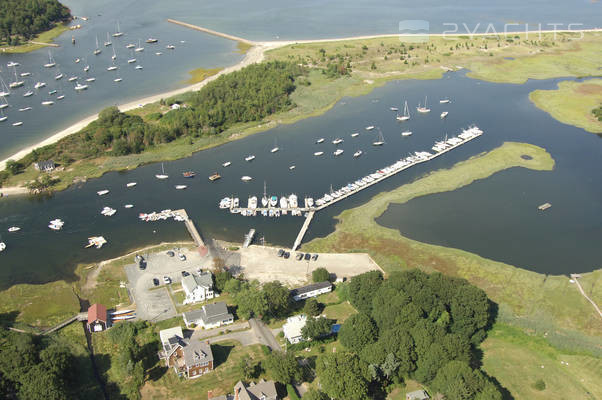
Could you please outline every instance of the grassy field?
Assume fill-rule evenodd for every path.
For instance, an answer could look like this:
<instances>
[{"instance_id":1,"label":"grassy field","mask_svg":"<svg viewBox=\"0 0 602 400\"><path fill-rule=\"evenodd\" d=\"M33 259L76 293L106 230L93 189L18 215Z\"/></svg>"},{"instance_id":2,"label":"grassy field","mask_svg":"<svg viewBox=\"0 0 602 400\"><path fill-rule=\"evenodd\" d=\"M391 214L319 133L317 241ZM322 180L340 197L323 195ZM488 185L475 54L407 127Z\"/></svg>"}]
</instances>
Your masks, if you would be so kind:
<instances>
[{"instance_id":1,"label":"grassy field","mask_svg":"<svg viewBox=\"0 0 602 400\"><path fill-rule=\"evenodd\" d=\"M200 82L211 76L216 74L224 68L216 68L210 69L199 68L189 71L189 74L192 76L185 82L188 84L192 84Z\"/></svg>"},{"instance_id":2,"label":"grassy field","mask_svg":"<svg viewBox=\"0 0 602 400\"><path fill-rule=\"evenodd\" d=\"M327 318L336 320L336 323L343 323L349 317L357 312L353 306L348 302L344 302L334 305L330 305L324 308L323 313Z\"/></svg>"},{"instance_id":3,"label":"grassy field","mask_svg":"<svg viewBox=\"0 0 602 400\"><path fill-rule=\"evenodd\" d=\"M48 31L42 33L35 37L31 42L46 43L52 43L54 38L69 30L68 24L59 23L52 29ZM36 44L28 42L18 46L0 46L0 52L5 53L25 53L37 50L46 46L42 44Z\"/></svg>"},{"instance_id":4,"label":"grassy field","mask_svg":"<svg viewBox=\"0 0 602 400\"><path fill-rule=\"evenodd\" d=\"M564 81L559 83L557 89L553 90L538 90L531 92L529 98L537 107L548 113L553 117L563 123L579 127L593 133L602 133L602 122L598 121L592 113L592 110L598 107L602 104L602 79L594 79L583 82L578 82Z\"/></svg>"}]
</instances>

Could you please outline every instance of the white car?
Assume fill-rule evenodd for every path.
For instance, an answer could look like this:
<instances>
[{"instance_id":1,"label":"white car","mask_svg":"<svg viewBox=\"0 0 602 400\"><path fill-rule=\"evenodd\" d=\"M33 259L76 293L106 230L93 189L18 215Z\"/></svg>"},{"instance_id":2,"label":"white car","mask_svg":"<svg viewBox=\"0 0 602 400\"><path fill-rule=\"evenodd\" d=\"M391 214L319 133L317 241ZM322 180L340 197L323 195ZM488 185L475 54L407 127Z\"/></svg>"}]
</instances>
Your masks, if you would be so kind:
<instances>
[{"instance_id":1,"label":"white car","mask_svg":"<svg viewBox=\"0 0 602 400\"><path fill-rule=\"evenodd\" d=\"M163 278L163 282L166 284L171 284L171 282L172 282L170 277L168 276L164 276Z\"/></svg>"}]
</instances>

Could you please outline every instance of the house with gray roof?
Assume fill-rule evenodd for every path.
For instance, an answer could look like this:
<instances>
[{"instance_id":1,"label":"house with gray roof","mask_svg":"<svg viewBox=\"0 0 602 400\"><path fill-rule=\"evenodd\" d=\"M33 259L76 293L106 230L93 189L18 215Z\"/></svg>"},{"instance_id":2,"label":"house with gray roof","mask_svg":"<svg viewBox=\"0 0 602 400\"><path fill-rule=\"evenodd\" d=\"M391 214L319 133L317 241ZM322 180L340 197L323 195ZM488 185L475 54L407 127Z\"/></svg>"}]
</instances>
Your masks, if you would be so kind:
<instances>
[{"instance_id":1,"label":"house with gray roof","mask_svg":"<svg viewBox=\"0 0 602 400\"><path fill-rule=\"evenodd\" d=\"M229 313L225 302L218 302L216 303L203 305L200 309L183 313L183 318L187 327L191 327L192 325L199 326L205 329L215 328L220 326L232 324L234 319L233 315Z\"/></svg>"},{"instance_id":2,"label":"house with gray roof","mask_svg":"<svg viewBox=\"0 0 602 400\"><path fill-rule=\"evenodd\" d=\"M165 360L168 368L173 368L178 375L188 378L196 378L204 374L213 370L213 356L210 345L208 341L193 340L190 338L185 338L180 327L176 327L160 331L159 335L161 340L162 349L159 353L159 358Z\"/></svg>"},{"instance_id":3,"label":"house with gray roof","mask_svg":"<svg viewBox=\"0 0 602 400\"><path fill-rule=\"evenodd\" d=\"M182 278L181 282L186 296L182 304L190 304L214 298L213 283L213 274L209 271L204 272L200 272L198 275L190 274Z\"/></svg>"},{"instance_id":4,"label":"house with gray roof","mask_svg":"<svg viewBox=\"0 0 602 400\"><path fill-rule=\"evenodd\" d=\"M321 294L331 292L332 290L332 284L327 281L319 282L291 290L291 294L294 300L297 301L303 300L311 297L315 297Z\"/></svg>"},{"instance_id":5,"label":"house with gray roof","mask_svg":"<svg viewBox=\"0 0 602 400\"><path fill-rule=\"evenodd\" d=\"M429 400L430 398L426 391L422 390L415 390L417 391L410 392L406 394L406 400Z\"/></svg>"},{"instance_id":6,"label":"house with gray roof","mask_svg":"<svg viewBox=\"0 0 602 400\"><path fill-rule=\"evenodd\" d=\"M56 166L53 160L47 160L43 161L39 161L34 163L34 168L39 171L44 172L50 172L54 170Z\"/></svg>"}]
</instances>

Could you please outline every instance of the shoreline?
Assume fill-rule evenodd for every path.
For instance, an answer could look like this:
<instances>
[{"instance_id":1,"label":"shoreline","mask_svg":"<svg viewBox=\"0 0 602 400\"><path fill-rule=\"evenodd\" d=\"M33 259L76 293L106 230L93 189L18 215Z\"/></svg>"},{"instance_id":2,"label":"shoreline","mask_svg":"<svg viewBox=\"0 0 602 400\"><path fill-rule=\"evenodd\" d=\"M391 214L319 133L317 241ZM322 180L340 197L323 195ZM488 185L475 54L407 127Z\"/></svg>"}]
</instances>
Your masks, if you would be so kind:
<instances>
[{"instance_id":1,"label":"shoreline","mask_svg":"<svg viewBox=\"0 0 602 400\"><path fill-rule=\"evenodd\" d=\"M252 64L262 62L267 51L290 45L358 40L363 40L396 37L418 37L425 36L458 38L464 36L487 36L523 34L527 32L515 31L517 32L493 33L477 33L465 35L429 34L424 35L410 34L388 34L370 35L325 39L313 39L282 41L268 41L250 42L254 45L248 50L243 59L238 63L223 69L218 73L207 78L200 82L170 91L149 96L116 106L120 111L125 112L174 96L191 91L198 91L210 82L224 75L241 69ZM55 143L62 139L79 131L98 118L99 112L89 116L35 144L29 146L0 161L0 172L6 168L6 162L10 160L18 161L35 149ZM567 33L602 32L602 27L597 29L532 31L528 32L534 34ZM215 32L205 29L205 33L222 37L220 32Z\"/></svg>"}]
</instances>

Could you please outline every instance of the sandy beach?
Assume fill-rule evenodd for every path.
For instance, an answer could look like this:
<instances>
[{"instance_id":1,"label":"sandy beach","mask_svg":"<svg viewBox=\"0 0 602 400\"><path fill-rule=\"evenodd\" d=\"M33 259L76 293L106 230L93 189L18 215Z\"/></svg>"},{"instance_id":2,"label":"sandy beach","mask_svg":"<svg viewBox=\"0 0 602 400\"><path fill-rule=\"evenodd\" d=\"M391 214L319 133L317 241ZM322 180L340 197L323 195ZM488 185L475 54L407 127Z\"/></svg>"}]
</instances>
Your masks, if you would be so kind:
<instances>
[{"instance_id":1,"label":"sandy beach","mask_svg":"<svg viewBox=\"0 0 602 400\"><path fill-rule=\"evenodd\" d=\"M383 34L379 35L373 35L337 38L279 41L254 42L244 39L245 43L249 43L253 45L248 51L242 61L232 66L225 68L218 73L198 83L175 90L154 95L117 106L123 112L130 110L180 94L190 91L197 91L210 82L225 74L239 70L251 64L261 62L266 51L293 44L302 44L369 39L392 37L416 37L416 34ZM23 149L0 162L0 171L5 169L7 160L20 160L34 149L55 143L61 139L77 132L98 118L98 112L52 135L46 139L36 144ZM176 21L169 21L176 23L189 26L193 29L201 30L207 33L233 40L242 39L189 24L180 23ZM584 29L586 30L554 31L534 31L529 33L535 35L549 33L563 33L602 32L602 29ZM472 36L511 35L525 33L523 30L515 32L481 33L473 33ZM451 37L460 35L460 32L455 34L426 34L417 36L433 36L438 37L447 36Z\"/></svg>"}]
</instances>

